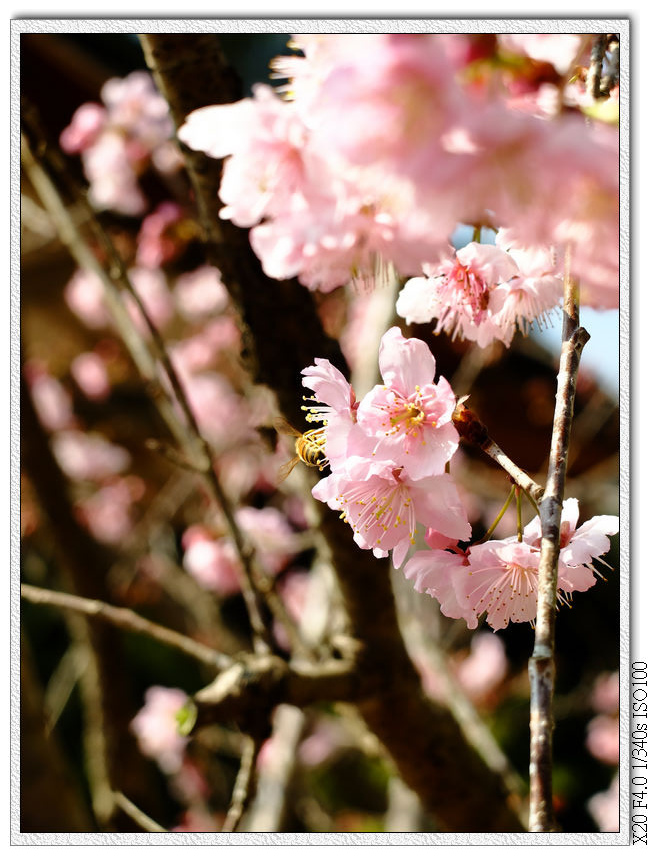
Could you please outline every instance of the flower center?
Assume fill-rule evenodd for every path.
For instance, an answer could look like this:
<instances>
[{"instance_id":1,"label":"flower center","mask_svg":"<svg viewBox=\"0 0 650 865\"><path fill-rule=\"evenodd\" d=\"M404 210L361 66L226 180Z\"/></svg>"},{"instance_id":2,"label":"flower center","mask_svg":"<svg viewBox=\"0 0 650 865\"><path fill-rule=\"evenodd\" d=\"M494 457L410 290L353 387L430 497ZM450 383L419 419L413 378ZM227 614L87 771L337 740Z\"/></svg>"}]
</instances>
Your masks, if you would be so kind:
<instances>
[{"instance_id":1,"label":"flower center","mask_svg":"<svg viewBox=\"0 0 650 865\"><path fill-rule=\"evenodd\" d=\"M484 317L490 300L490 289L482 279L467 266L463 266L458 260L448 276L448 289L455 304L460 303L469 307L471 316L474 324L480 324Z\"/></svg>"}]
</instances>

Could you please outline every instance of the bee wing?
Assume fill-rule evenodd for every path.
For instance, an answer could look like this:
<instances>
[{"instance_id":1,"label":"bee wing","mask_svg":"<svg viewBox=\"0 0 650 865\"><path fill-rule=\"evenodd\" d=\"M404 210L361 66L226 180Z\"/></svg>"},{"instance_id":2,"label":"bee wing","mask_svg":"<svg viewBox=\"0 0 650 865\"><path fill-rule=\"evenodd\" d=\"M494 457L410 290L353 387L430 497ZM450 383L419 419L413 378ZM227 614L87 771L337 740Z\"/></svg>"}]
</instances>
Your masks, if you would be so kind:
<instances>
[{"instance_id":1,"label":"bee wing","mask_svg":"<svg viewBox=\"0 0 650 865\"><path fill-rule=\"evenodd\" d=\"M278 433L292 436L298 438L303 434L296 429L282 417L275 418L273 423L274 427Z\"/></svg>"},{"instance_id":2,"label":"bee wing","mask_svg":"<svg viewBox=\"0 0 650 865\"><path fill-rule=\"evenodd\" d=\"M295 467L301 459L296 455L288 461L281 466L278 471L278 483L282 483L288 476Z\"/></svg>"}]
</instances>

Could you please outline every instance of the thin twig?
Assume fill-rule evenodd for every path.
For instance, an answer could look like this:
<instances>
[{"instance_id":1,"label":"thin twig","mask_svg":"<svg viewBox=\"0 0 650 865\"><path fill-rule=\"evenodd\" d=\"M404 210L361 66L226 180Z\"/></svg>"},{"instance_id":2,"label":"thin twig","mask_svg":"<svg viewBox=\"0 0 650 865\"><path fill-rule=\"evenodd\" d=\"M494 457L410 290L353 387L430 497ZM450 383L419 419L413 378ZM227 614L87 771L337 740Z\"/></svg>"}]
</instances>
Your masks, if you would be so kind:
<instances>
[{"instance_id":1,"label":"thin twig","mask_svg":"<svg viewBox=\"0 0 650 865\"><path fill-rule=\"evenodd\" d=\"M113 797L115 804L139 826L149 832L166 832L167 830L146 814L120 791L113 791Z\"/></svg>"},{"instance_id":2,"label":"thin twig","mask_svg":"<svg viewBox=\"0 0 650 865\"><path fill-rule=\"evenodd\" d=\"M252 786L253 772L257 755L262 743L251 737L246 737L239 770L233 790L230 806L221 830L223 832L235 832L241 821L245 807L249 800L252 792Z\"/></svg>"},{"instance_id":3,"label":"thin twig","mask_svg":"<svg viewBox=\"0 0 650 865\"><path fill-rule=\"evenodd\" d=\"M580 356L589 336L586 330L579 326L579 293L577 284L570 276L570 263L568 255L565 270L563 339L560 361L554 420L546 487L540 506L540 517L542 534L539 569L537 609L534 650L528 666L531 685L530 756L530 807L529 830L533 832L554 831L556 827L552 801L552 732L553 726L552 705L554 684L555 615L557 599L557 577L560 542L560 528L570 434Z\"/></svg>"},{"instance_id":4,"label":"thin twig","mask_svg":"<svg viewBox=\"0 0 650 865\"><path fill-rule=\"evenodd\" d=\"M53 606L78 613L86 617L97 617L123 630L148 636L187 655L197 661L215 670L224 670L232 664L232 658L203 645L184 635L148 620L129 609L116 607L101 601L84 598L66 593L32 586L22 583L21 588L21 597L32 603Z\"/></svg>"},{"instance_id":5,"label":"thin twig","mask_svg":"<svg viewBox=\"0 0 650 865\"><path fill-rule=\"evenodd\" d=\"M545 490L531 478L505 454L499 446L491 437L486 427L480 420L475 413L464 404L465 397L458 402L453 418L453 422L460 435L468 442L479 447L505 470L520 488L524 490L533 501L540 502Z\"/></svg>"}]
</instances>

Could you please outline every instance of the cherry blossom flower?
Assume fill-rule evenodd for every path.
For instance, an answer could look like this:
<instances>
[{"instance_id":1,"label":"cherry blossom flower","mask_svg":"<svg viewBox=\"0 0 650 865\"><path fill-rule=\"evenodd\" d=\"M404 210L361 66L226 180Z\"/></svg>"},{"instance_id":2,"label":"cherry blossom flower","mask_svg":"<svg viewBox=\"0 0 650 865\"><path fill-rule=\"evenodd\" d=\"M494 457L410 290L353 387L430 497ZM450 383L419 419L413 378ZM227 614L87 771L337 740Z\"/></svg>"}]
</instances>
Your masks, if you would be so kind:
<instances>
[{"instance_id":1,"label":"cherry blossom flower","mask_svg":"<svg viewBox=\"0 0 650 865\"><path fill-rule=\"evenodd\" d=\"M572 573L581 574L586 570L595 571L592 560L599 561L600 557L610 550L609 536L619 532L619 520L617 516L602 515L593 517L578 528L576 528L579 515L579 504L577 499L571 498L564 501L561 518L559 560L565 579L570 579ZM539 517L535 517L523 530L523 540L532 547L539 548L541 541L541 523Z\"/></svg>"},{"instance_id":2,"label":"cherry blossom flower","mask_svg":"<svg viewBox=\"0 0 650 865\"><path fill-rule=\"evenodd\" d=\"M617 772L608 789L596 794L590 798L587 804L588 809L598 826L602 832L618 832L620 823L620 806L619 775Z\"/></svg>"},{"instance_id":3,"label":"cherry blossom flower","mask_svg":"<svg viewBox=\"0 0 650 865\"><path fill-rule=\"evenodd\" d=\"M88 327L92 329L104 329L112 322L104 300L104 285L100 276L94 272L83 269L77 269L64 289L64 298L70 309Z\"/></svg>"},{"instance_id":4,"label":"cherry blossom flower","mask_svg":"<svg viewBox=\"0 0 650 865\"><path fill-rule=\"evenodd\" d=\"M64 430L74 425L75 421L71 396L59 380L51 375L37 364L31 363L25 363L25 376L38 418L45 428L51 431Z\"/></svg>"},{"instance_id":5,"label":"cherry blossom flower","mask_svg":"<svg viewBox=\"0 0 650 865\"><path fill-rule=\"evenodd\" d=\"M68 154L80 153L92 146L97 140L100 134L106 125L108 114L105 107L96 103L85 103L75 111L68 126L61 132L60 141L62 149Z\"/></svg>"},{"instance_id":6,"label":"cherry blossom flower","mask_svg":"<svg viewBox=\"0 0 650 865\"><path fill-rule=\"evenodd\" d=\"M438 526L443 533L468 540L472 529L466 519L455 485L449 475L438 475L414 481L391 462L358 456L349 456L345 462L345 468L322 479L312 490L312 495L333 509L342 511L353 529L355 542L363 549L372 549L375 556L384 558L392 549L394 567L400 567L415 540L418 522Z\"/></svg>"},{"instance_id":7,"label":"cherry blossom flower","mask_svg":"<svg viewBox=\"0 0 650 865\"><path fill-rule=\"evenodd\" d=\"M184 548L183 567L200 585L224 598L240 592L242 583L241 565L234 547L225 538L215 538L205 527L193 525L184 532L182 542Z\"/></svg>"},{"instance_id":8,"label":"cherry blossom flower","mask_svg":"<svg viewBox=\"0 0 650 865\"><path fill-rule=\"evenodd\" d=\"M158 328L162 328L170 322L174 314L174 305L164 272L158 268L148 268L136 266L128 270L128 275L133 287L153 324ZM148 334L148 328L138 304L130 294L125 294L124 299L130 314L135 324L144 335Z\"/></svg>"},{"instance_id":9,"label":"cherry blossom flower","mask_svg":"<svg viewBox=\"0 0 650 865\"><path fill-rule=\"evenodd\" d=\"M56 458L64 472L72 479L78 481L101 480L122 472L127 469L131 461L129 451L108 441L98 433L89 434L78 430L58 431L51 441Z\"/></svg>"},{"instance_id":10,"label":"cherry blossom flower","mask_svg":"<svg viewBox=\"0 0 650 865\"><path fill-rule=\"evenodd\" d=\"M495 290L519 274L514 258L494 245L472 242L434 266L425 267L425 276L409 279L399 295L396 306L397 312L409 323L424 323L436 319L436 333L446 331L453 339L458 337L476 341L480 347L485 347L495 338L506 340L510 330L495 317ZM498 295L497 309L501 309L504 300Z\"/></svg>"},{"instance_id":11,"label":"cherry blossom flower","mask_svg":"<svg viewBox=\"0 0 650 865\"><path fill-rule=\"evenodd\" d=\"M141 267L156 268L175 259L182 252L190 238L189 234L184 237L178 229L184 214L183 208L175 202L165 200L155 210L144 217L137 239L136 263Z\"/></svg>"},{"instance_id":12,"label":"cherry blossom flower","mask_svg":"<svg viewBox=\"0 0 650 865\"><path fill-rule=\"evenodd\" d=\"M488 631L480 631L472 638L469 655L461 661L453 664L459 682L468 695L475 700L480 700L493 691L495 687L501 683L507 673L508 665L504 643L496 634Z\"/></svg>"},{"instance_id":13,"label":"cherry blossom flower","mask_svg":"<svg viewBox=\"0 0 650 865\"><path fill-rule=\"evenodd\" d=\"M122 543L133 530L134 524L132 505L141 498L144 492L144 482L139 477L129 476L109 480L93 493L78 504L76 509L81 522L86 525L91 534L101 543L115 545Z\"/></svg>"},{"instance_id":14,"label":"cherry blossom flower","mask_svg":"<svg viewBox=\"0 0 650 865\"><path fill-rule=\"evenodd\" d=\"M81 389L88 398L95 401L105 400L110 395L110 381L104 359L95 351L79 353L72 361L70 368L73 377Z\"/></svg>"},{"instance_id":15,"label":"cherry blossom flower","mask_svg":"<svg viewBox=\"0 0 650 865\"><path fill-rule=\"evenodd\" d=\"M268 506L263 508L245 507L239 508L236 513L236 519L254 547L262 567L269 573L276 574L283 570L289 563L300 547L299 538L292 529L283 513L275 508Z\"/></svg>"},{"instance_id":16,"label":"cherry blossom flower","mask_svg":"<svg viewBox=\"0 0 650 865\"><path fill-rule=\"evenodd\" d=\"M379 353L379 365L384 384L375 386L360 402L357 412L357 420L362 430L376 442L372 453L379 460L392 460L415 480L434 474L441 474L458 446L459 437L452 421L452 415L456 405L456 398L448 382L442 376L435 385L435 360L426 343L418 339L405 339L398 327L392 327L382 338Z\"/></svg>"},{"instance_id":17,"label":"cherry blossom flower","mask_svg":"<svg viewBox=\"0 0 650 865\"><path fill-rule=\"evenodd\" d=\"M413 582L414 589L419 592L428 594L438 600L442 614L450 618L465 618L470 629L478 626L478 617L459 601L456 586L457 580L462 571L470 565L465 555L447 549L417 550L404 566L404 576Z\"/></svg>"},{"instance_id":18,"label":"cherry blossom flower","mask_svg":"<svg viewBox=\"0 0 650 865\"><path fill-rule=\"evenodd\" d=\"M277 213L286 208L292 195L299 193L305 183L304 149L307 142L307 131L291 104L280 99L268 85L258 84L253 89L253 96L232 104L209 106L198 109L190 114L178 133L180 140L193 149L200 150L215 158L227 157L219 194L225 205L220 215L241 226L253 226L264 217Z\"/></svg>"},{"instance_id":19,"label":"cherry blossom flower","mask_svg":"<svg viewBox=\"0 0 650 865\"><path fill-rule=\"evenodd\" d=\"M347 455L349 437L356 423L356 415L358 404L353 388L343 375L328 359L316 358L314 364L302 370L304 387L313 391L315 396L309 398L316 404L307 408L306 421L319 424L326 438L325 452L330 465L334 469L340 465Z\"/></svg>"},{"instance_id":20,"label":"cherry blossom flower","mask_svg":"<svg viewBox=\"0 0 650 865\"><path fill-rule=\"evenodd\" d=\"M145 693L145 704L131 722L131 730L135 735L140 749L144 755L155 760L165 774L174 774L181 769L188 738L179 733L176 717L187 701L188 695L180 689L152 685Z\"/></svg>"},{"instance_id":21,"label":"cherry blossom flower","mask_svg":"<svg viewBox=\"0 0 650 865\"><path fill-rule=\"evenodd\" d=\"M589 723L587 727L586 746L590 753L601 762L616 766L619 762L619 740L620 734L619 719L611 716L601 714L594 717Z\"/></svg>"},{"instance_id":22,"label":"cherry blossom flower","mask_svg":"<svg viewBox=\"0 0 650 865\"><path fill-rule=\"evenodd\" d=\"M223 312L228 303L228 293L221 279L221 274L217 268L207 265L203 265L193 271L184 273L177 279L174 289L174 296L178 309L187 321L192 322Z\"/></svg>"}]
</instances>

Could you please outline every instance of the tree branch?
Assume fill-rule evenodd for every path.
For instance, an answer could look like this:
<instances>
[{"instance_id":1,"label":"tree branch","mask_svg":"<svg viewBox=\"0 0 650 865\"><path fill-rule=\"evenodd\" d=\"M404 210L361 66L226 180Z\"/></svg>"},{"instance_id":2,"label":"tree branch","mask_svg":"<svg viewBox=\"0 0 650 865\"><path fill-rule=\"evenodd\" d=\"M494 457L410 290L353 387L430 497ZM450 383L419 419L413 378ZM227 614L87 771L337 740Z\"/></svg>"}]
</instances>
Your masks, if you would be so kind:
<instances>
[{"instance_id":1,"label":"tree branch","mask_svg":"<svg viewBox=\"0 0 650 865\"><path fill-rule=\"evenodd\" d=\"M78 613L89 618L97 618L123 630L144 635L179 651L212 669L222 670L231 665L231 658L182 634L147 620L128 608L119 608L102 601L82 597L75 595L21 584L21 597L32 603L52 606Z\"/></svg>"},{"instance_id":2,"label":"tree branch","mask_svg":"<svg viewBox=\"0 0 650 865\"><path fill-rule=\"evenodd\" d=\"M553 722L552 705L554 686L555 616L557 600L558 563L560 544L560 529L570 435L576 389L577 374L582 350L590 337L586 330L579 326L579 298L578 285L570 278L568 256L565 268L563 339L559 368L557 393L546 488L540 506L541 538L537 608L534 651L528 665L531 685L530 758L530 807L529 830L535 832L552 831L556 828L552 800L552 738Z\"/></svg>"}]
</instances>

